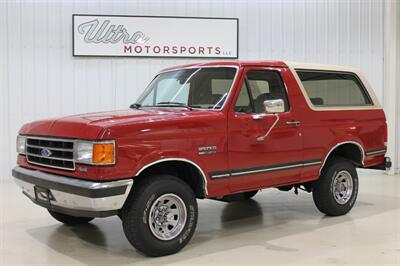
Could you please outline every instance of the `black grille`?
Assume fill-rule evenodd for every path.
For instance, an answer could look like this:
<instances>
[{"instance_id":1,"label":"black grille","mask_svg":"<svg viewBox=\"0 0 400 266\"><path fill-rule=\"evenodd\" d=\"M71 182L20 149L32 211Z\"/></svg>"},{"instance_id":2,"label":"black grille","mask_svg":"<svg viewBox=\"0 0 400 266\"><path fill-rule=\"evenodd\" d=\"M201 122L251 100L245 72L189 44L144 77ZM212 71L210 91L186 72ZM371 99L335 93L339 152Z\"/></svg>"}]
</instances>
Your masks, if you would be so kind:
<instances>
[{"instance_id":1,"label":"black grille","mask_svg":"<svg viewBox=\"0 0 400 266\"><path fill-rule=\"evenodd\" d=\"M53 149L49 148L48 148L51 152L52 153L52 157L67 159L73 159L73 151L51 150ZM34 155L41 155L41 152L42 148L40 148L28 146L27 149L27 153Z\"/></svg>"},{"instance_id":2,"label":"black grille","mask_svg":"<svg viewBox=\"0 0 400 266\"><path fill-rule=\"evenodd\" d=\"M74 155L74 140L54 139L27 137L27 145L26 149L27 159L29 163L35 164L47 167L68 170L75 170Z\"/></svg>"},{"instance_id":3,"label":"black grille","mask_svg":"<svg viewBox=\"0 0 400 266\"><path fill-rule=\"evenodd\" d=\"M69 149L73 149L73 145L74 143L70 141L55 140L41 139L34 139L28 138L27 140L27 144L29 145L33 145L37 146L53 148Z\"/></svg>"}]
</instances>

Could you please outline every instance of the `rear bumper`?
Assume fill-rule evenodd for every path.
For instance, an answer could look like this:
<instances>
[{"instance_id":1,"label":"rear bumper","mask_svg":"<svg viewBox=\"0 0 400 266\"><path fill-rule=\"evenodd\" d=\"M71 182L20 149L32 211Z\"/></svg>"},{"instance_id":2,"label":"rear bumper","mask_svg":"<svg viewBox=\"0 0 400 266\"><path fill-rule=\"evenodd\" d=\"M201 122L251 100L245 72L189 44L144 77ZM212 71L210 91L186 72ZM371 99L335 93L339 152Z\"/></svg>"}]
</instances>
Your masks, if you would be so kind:
<instances>
[{"instance_id":1,"label":"rear bumper","mask_svg":"<svg viewBox=\"0 0 400 266\"><path fill-rule=\"evenodd\" d=\"M50 210L59 212L75 216L90 217L104 217L117 214L119 209L121 209L130 192L133 183L133 179L128 179L106 182L96 182L77 179L43 172L29 169L17 166L11 171L16 183L22 188L24 194L35 203Z\"/></svg>"}]
</instances>

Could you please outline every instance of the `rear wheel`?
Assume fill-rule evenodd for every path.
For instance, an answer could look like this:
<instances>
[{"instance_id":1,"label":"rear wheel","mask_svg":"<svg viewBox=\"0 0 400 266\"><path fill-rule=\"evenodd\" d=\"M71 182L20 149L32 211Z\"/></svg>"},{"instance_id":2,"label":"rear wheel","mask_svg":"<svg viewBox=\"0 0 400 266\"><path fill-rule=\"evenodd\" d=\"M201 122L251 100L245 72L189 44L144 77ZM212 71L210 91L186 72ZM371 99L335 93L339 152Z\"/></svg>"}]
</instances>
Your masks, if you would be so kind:
<instances>
[{"instance_id":1,"label":"rear wheel","mask_svg":"<svg viewBox=\"0 0 400 266\"><path fill-rule=\"evenodd\" d=\"M252 191L245 192L229 195L224 196L221 200L227 202L233 202L245 200L251 199L253 197L258 193L258 190L256 190Z\"/></svg>"},{"instance_id":2,"label":"rear wheel","mask_svg":"<svg viewBox=\"0 0 400 266\"><path fill-rule=\"evenodd\" d=\"M350 211L354 205L358 194L358 177L355 166L348 160L341 157L334 157L328 161L323 170L319 179L315 183L313 189L313 197L316 207L323 213L330 216L336 216L343 215Z\"/></svg>"},{"instance_id":3,"label":"rear wheel","mask_svg":"<svg viewBox=\"0 0 400 266\"><path fill-rule=\"evenodd\" d=\"M94 219L95 218L89 217L78 217L65 214L49 210L48 210L51 216L58 221L65 224L66 225L72 226L75 225L84 224L88 223Z\"/></svg>"},{"instance_id":4,"label":"rear wheel","mask_svg":"<svg viewBox=\"0 0 400 266\"><path fill-rule=\"evenodd\" d=\"M180 179L176 177L167 175L159 175L144 178L138 181L134 188L127 204L123 209L121 215L124 232L129 242L138 250L149 256L157 257L172 254L177 252L187 244L193 235L196 227L198 214L196 198L194 193L190 186Z\"/></svg>"}]
</instances>

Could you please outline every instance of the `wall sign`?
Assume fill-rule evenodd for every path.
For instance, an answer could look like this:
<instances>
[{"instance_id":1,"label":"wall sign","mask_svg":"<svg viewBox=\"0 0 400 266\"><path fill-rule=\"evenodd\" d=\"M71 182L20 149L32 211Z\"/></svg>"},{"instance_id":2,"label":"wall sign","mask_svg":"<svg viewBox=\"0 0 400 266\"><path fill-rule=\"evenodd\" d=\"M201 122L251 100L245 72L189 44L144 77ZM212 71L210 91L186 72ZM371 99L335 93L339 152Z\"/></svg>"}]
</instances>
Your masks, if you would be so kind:
<instances>
[{"instance_id":1,"label":"wall sign","mask_svg":"<svg viewBox=\"0 0 400 266\"><path fill-rule=\"evenodd\" d=\"M189 57L202 58L238 58L238 19L234 18L208 18L174 17L132 16L75 15L73 17L73 56L101 56L124 57L180 57L185 58Z\"/></svg>"}]
</instances>

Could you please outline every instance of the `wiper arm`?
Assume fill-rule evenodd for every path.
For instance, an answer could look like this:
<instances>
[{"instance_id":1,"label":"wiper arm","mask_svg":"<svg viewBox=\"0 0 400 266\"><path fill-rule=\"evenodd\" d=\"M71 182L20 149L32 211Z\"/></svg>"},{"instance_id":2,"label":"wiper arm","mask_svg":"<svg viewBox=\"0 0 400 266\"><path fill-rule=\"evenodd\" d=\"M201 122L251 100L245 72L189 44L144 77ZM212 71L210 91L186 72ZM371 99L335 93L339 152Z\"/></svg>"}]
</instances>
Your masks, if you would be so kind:
<instances>
[{"instance_id":1,"label":"wiper arm","mask_svg":"<svg viewBox=\"0 0 400 266\"><path fill-rule=\"evenodd\" d=\"M192 107L186 104L180 102L166 101L164 102L158 102L157 105L164 105L173 106L184 107L188 109L188 110L192 110Z\"/></svg>"},{"instance_id":2,"label":"wiper arm","mask_svg":"<svg viewBox=\"0 0 400 266\"><path fill-rule=\"evenodd\" d=\"M135 109L139 109L141 106L141 104L137 103L133 103L135 104L131 104L130 107L130 108Z\"/></svg>"}]
</instances>

